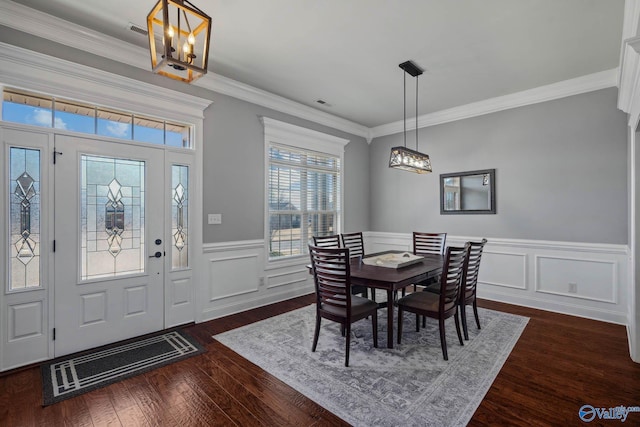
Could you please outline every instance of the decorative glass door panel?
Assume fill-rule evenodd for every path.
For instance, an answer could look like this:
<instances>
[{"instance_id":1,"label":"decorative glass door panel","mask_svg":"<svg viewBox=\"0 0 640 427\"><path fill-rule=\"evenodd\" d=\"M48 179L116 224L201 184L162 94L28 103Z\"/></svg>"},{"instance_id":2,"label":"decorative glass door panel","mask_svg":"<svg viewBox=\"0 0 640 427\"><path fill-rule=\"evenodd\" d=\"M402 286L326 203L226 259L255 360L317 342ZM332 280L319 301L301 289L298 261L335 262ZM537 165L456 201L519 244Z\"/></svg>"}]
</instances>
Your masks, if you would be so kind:
<instances>
[{"instance_id":1,"label":"decorative glass door panel","mask_svg":"<svg viewBox=\"0 0 640 427\"><path fill-rule=\"evenodd\" d=\"M146 259L145 242L145 161L81 155L81 279L86 280L104 277L111 277L144 272Z\"/></svg>"},{"instance_id":2,"label":"decorative glass door panel","mask_svg":"<svg viewBox=\"0 0 640 427\"><path fill-rule=\"evenodd\" d=\"M11 147L10 152L9 190L10 198L10 215L9 264L10 290L15 290L41 286L40 271L40 150L16 147Z\"/></svg>"},{"instance_id":3,"label":"decorative glass door panel","mask_svg":"<svg viewBox=\"0 0 640 427\"><path fill-rule=\"evenodd\" d=\"M171 209L172 223L172 269L186 268L189 266L188 259L188 230L189 182L189 167L180 165L172 165L171 171L172 175L172 205Z\"/></svg>"}]
</instances>

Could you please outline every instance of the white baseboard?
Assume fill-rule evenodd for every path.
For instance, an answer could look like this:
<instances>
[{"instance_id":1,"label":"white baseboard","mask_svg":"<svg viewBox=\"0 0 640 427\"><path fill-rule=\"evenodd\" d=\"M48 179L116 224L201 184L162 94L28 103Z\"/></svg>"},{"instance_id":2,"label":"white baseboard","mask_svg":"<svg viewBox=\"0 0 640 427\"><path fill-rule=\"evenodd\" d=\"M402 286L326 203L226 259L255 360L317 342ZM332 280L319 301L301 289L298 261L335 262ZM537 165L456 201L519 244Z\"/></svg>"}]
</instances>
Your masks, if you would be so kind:
<instances>
[{"instance_id":1,"label":"white baseboard","mask_svg":"<svg viewBox=\"0 0 640 427\"><path fill-rule=\"evenodd\" d=\"M584 307L576 304L570 304L533 298L528 296L516 296L493 291L489 291L478 289L478 298L499 302L522 306L541 310L564 314L617 324L627 325L627 315L619 312L597 308Z\"/></svg>"}]
</instances>

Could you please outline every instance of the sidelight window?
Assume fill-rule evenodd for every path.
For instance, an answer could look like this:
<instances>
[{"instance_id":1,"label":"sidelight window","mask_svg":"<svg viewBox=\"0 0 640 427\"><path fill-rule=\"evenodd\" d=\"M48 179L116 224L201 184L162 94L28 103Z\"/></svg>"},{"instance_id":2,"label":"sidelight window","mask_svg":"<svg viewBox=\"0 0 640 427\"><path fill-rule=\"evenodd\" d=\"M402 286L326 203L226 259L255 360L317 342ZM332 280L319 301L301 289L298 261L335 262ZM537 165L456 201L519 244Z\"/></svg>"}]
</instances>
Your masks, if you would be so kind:
<instances>
[{"instance_id":1,"label":"sidelight window","mask_svg":"<svg viewBox=\"0 0 640 427\"><path fill-rule=\"evenodd\" d=\"M189 167L181 165L172 165L172 211L171 215L172 219L172 269L188 268L188 249L189 247L188 236L189 222L188 224L189 188Z\"/></svg>"},{"instance_id":2,"label":"sidelight window","mask_svg":"<svg viewBox=\"0 0 640 427\"><path fill-rule=\"evenodd\" d=\"M12 147L10 151L9 192L11 198L9 223L10 231L9 248L10 260L9 264L10 290L15 290L41 286L40 271L40 217L41 213L40 204L40 150Z\"/></svg>"}]
</instances>

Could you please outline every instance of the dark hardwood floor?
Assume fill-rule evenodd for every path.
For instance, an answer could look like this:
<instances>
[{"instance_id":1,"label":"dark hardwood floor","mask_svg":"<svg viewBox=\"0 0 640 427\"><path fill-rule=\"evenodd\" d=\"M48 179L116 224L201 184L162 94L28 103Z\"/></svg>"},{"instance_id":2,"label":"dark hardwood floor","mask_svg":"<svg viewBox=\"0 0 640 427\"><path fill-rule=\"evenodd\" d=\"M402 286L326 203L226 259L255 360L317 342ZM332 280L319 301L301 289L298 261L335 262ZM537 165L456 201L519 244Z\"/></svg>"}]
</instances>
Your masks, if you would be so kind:
<instances>
[{"instance_id":1,"label":"dark hardwood floor","mask_svg":"<svg viewBox=\"0 0 640 427\"><path fill-rule=\"evenodd\" d=\"M0 426L195 426L228 425L303 426L348 425L342 420L212 339L212 335L310 304L314 297L310 295L189 327L188 331L209 348L206 353L59 403L43 408L39 368L35 367L0 376ZM586 403L595 407L640 406L640 365L632 362L629 356L625 327L621 326L495 302L480 301L482 307L527 316L532 319L470 422L471 426L551 426L583 425L578 416L578 409ZM640 413L630 413L625 425L640 425ZM621 421L607 421L605 425L618 425ZM599 425L597 419L588 425Z\"/></svg>"}]
</instances>

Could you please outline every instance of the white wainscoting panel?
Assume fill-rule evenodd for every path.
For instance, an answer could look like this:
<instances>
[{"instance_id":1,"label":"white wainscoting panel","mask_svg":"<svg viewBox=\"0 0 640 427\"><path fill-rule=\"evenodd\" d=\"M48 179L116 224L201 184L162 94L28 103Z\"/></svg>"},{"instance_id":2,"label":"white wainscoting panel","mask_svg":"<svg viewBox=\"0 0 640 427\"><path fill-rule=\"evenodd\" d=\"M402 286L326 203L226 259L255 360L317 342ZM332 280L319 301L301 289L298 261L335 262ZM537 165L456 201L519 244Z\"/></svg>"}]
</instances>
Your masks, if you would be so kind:
<instances>
[{"instance_id":1,"label":"white wainscoting panel","mask_svg":"<svg viewBox=\"0 0 640 427\"><path fill-rule=\"evenodd\" d=\"M299 268L288 271L273 273L269 270L266 275L267 285L267 289L272 289L280 287L299 286L306 286L309 278L309 271L304 265Z\"/></svg>"},{"instance_id":2,"label":"white wainscoting panel","mask_svg":"<svg viewBox=\"0 0 640 427\"><path fill-rule=\"evenodd\" d=\"M298 260L281 263L276 262L266 263L264 240L250 240L252 241L227 242L204 245L202 265L207 265L205 281L206 285L202 289L199 321L206 321L314 292L312 278L306 267L309 261L307 257L303 257Z\"/></svg>"},{"instance_id":3,"label":"white wainscoting panel","mask_svg":"<svg viewBox=\"0 0 640 427\"><path fill-rule=\"evenodd\" d=\"M258 273L259 253L236 255L212 259L209 260L210 286L210 301L228 298L259 291Z\"/></svg>"},{"instance_id":4,"label":"white wainscoting panel","mask_svg":"<svg viewBox=\"0 0 640 427\"><path fill-rule=\"evenodd\" d=\"M513 239L496 239L488 238L480 270L478 296L482 298L621 324L628 324L628 249L626 245L594 244ZM262 240L208 244L204 246L205 284L199 291L201 303L199 321L205 321L314 292L312 279L306 268L307 258L285 263L266 263L264 244ZM406 251L412 250L412 234L407 233L364 232L366 254L390 249ZM448 236L447 245L461 245L468 240L479 241L483 237ZM569 292L569 283L576 283L575 292Z\"/></svg>"},{"instance_id":5,"label":"white wainscoting panel","mask_svg":"<svg viewBox=\"0 0 640 427\"><path fill-rule=\"evenodd\" d=\"M548 256L536 256L536 291L540 292L592 300L615 304L617 303L617 280L618 262L613 260L578 259L566 257ZM572 284L575 292L569 290Z\"/></svg>"},{"instance_id":6,"label":"white wainscoting panel","mask_svg":"<svg viewBox=\"0 0 640 427\"><path fill-rule=\"evenodd\" d=\"M478 296L482 298L621 324L627 324L629 314L628 301L630 290L628 279L628 247L624 245L488 238L481 264L478 287ZM412 233L365 232L365 249L370 253L387 249L412 250ZM447 236L447 245L462 246L467 240L479 241L483 236ZM570 292L570 283L575 285L575 292Z\"/></svg>"},{"instance_id":7,"label":"white wainscoting panel","mask_svg":"<svg viewBox=\"0 0 640 427\"><path fill-rule=\"evenodd\" d=\"M488 249L484 249L481 261L482 267L478 278L479 282L490 285L511 288L526 290L527 286L527 253L512 253L492 251Z\"/></svg>"}]
</instances>

